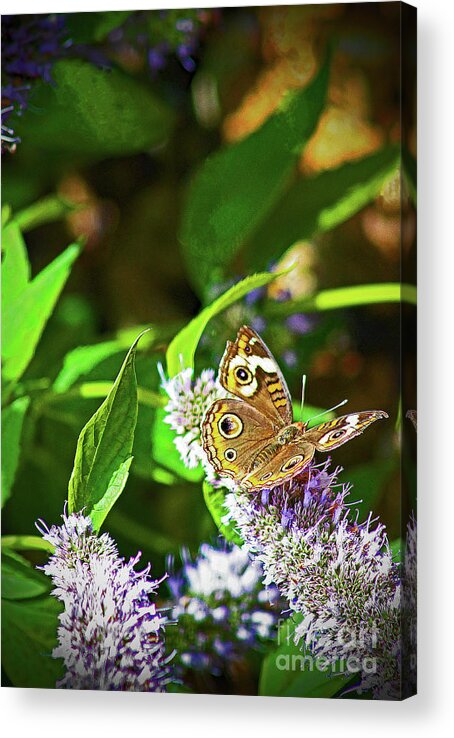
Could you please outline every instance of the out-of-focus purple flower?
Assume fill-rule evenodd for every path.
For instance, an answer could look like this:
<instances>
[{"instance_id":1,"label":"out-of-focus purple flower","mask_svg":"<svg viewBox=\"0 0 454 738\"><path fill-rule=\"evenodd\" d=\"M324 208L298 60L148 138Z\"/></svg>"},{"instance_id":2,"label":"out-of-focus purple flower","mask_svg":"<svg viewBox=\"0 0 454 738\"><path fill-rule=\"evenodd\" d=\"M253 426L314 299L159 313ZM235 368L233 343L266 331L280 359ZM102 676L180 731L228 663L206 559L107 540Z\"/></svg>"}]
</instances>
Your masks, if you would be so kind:
<instances>
[{"instance_id":1,"label":"out-of-focus purple flower","mask_svg":"<svg viewBox=\"0 0 454 738\"><path fill-rule=\"evenodd\" d=\"M185 668L209 671L213 676L225 672L233 661L244 655L244 643L250 648L261 649L266 641L274 636L279 610L277 606L279 598L276 586L264 588L262 584L263 570L258 560L252 562L247 552L236 546L226 544L222 547L213 547L203 543L195 562L186 557L182 572L167 579L173 601L177 601L171 610L171 617L178 621L178 627L169 631L168 637L177 653L175 660Z\"/></svg>"},{"instance_id":2,"label":"out-of-focus purple flower","mask_svg":"<svg viewBox=\"0 0 454 738\"><path fill-rule=\"evenodd\" d=\"M286 365L290 368L292 368L296 366L298 362L298 358L295 350L291 349L288 349L283 352L282 357L283 360Z\"/></svg>"},{"instance_id":3,"label":"out-of-focus purple flower","mask_svg":"<svg viewBox=\"0 0 454 738\"><path fill-rule=\"evenodd\" d=\"M174 442L184 464L189 468L194 468L201 462L212 477L213 472L201 445L201 424L207 410L215 400L227 395L215 377L214 371L210 369L203 371L194 382L192 368L184 369L173 378L167 380L160 366L162 386L169 397L169 401L165 408L167 414L164 420L177 433Z\"/></svg>"},{"instance_id":4,"label":"out-of-focus purple flower","mask_svg":"<svg viewBox=\"0 0 454 738\"><path fill-rule=\"evenodd\" d=\"M40 80L46 83L52 84L51 66L62 54L65 44L66 34L64 16L57 14L49 15L10 15L2 16L2 113L1 117L2 129L2 151L14 151L19 140L8 121L12 115L21 116L27 108L30 94L35 83Z\"/></svg>"},{"instance_id":5,"label":"out-of-focus purple flower","mask_svg":"<svg viewBox=\"0 0 454 738\"><path fill-rule=\"evenodd\" d=\"M139 562L140 553L128 562L119 557L116 544L106 532L100 536L95 535L90 519L80 514L63 515L63 525L49 528L40 520L38 528L43 536L56 549L42 569L52 579L54 586L52 594L64 604L64 611L59 617L58 638L59 644L53 652L53 657L63 659L66 670L65 676L56 686L61 688L107 690L163 692L170 679L170 668L164 651L163 628L165 619L158 611L151 598L156 595L160 582L149 577L150 565L141 572L136 572L134 567Z\"/></svg>"},{"instance_id":6,"label":"out-of-focus purple flower","mask_svg":"<svg viewBox=\"0 0 454 738\"><path fill-rule=\"evenodd\" d=\"M304 335L311 331L313 327L313 321L310 317L303 313L296 313L286 318L286 325L292 333L299 335Z\"/></svg>"}]
</instances>

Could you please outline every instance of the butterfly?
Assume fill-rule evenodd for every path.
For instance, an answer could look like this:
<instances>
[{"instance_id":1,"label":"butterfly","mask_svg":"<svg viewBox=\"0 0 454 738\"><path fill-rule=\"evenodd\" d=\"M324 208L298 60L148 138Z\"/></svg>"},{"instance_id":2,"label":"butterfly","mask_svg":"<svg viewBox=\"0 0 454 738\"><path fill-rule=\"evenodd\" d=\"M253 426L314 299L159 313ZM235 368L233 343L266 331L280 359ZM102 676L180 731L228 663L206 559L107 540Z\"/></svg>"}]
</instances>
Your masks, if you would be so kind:
<instances>
[{"instance_id":1,"label":"butterfly","mask_svg":"<svg viewBox=\"0 0 454 738\"><path fill-rule=\"evenodd\" d=\"M304 470L313 458L316 451L326 452L331 451L360 434L376 420L389 417L386 412L373 410L349 414L327 421L308 429L307 423L294 422L291 399L285 380L273 356L259 335L247 325L239 329L235 342L228 341L219 367L219 381L226 391L233 396L217 400L208 409L202 422L202 445L209 461L219 476L231 478L244 489L272 488L290 480Z\"/></svg>"}]
</instances>

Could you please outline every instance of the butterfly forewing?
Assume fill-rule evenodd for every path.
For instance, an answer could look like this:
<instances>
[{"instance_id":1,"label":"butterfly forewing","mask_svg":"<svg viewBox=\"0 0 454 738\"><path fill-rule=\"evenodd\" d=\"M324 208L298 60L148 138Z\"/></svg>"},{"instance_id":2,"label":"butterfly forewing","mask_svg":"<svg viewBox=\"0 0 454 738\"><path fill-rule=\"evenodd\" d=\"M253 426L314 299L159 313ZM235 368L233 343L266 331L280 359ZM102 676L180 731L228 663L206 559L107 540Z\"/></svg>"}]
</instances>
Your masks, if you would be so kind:
<instances>
[{"instance_id":1,"label":"butterfly forewing","mask_svg":"<svg viewBox=\"0 0 454 738\"><path fill-rule=\"evenodd\" d=\"M235 343L228 342L220 366L219 379L224 388L247 403L251 404L264 415L268 416L278 427L290 424L293 418L291 399L285 380L273 356L257 333L247 326L242 326L238 332Z\"/></svg>"}]
</instances>

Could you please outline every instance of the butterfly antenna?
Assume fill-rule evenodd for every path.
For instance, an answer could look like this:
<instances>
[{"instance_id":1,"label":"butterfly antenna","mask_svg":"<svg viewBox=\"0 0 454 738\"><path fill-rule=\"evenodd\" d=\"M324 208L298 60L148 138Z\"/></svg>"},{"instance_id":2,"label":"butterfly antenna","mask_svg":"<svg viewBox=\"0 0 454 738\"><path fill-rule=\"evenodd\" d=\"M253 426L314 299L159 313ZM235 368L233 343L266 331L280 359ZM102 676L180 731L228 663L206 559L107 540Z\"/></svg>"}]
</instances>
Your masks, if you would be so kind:
<instances>
[{"instance_id":1,"label":"butterfly antenna","mask_svg":"<svg viewBox=\"0 0 454 738\"><path fill-rule=\"evenodd\" d=\"M332 412L336 410L340 407L346 404L349 400L345 399L339 403L331 408L324 411L309 419L308 423L309 422L326 414Z\"/></svg>"},{"instance_id":2,"label":"butterfly antenna","mask_svg":"<svg viewBox=\"0 0 454 738\"><path fill-rule=\"evenodd\" d=\"M306 383L307 379L307 375L304 374L302 377L302 389L301 398L300 417L300 421L302 421L305 398Z\"/></svg>"}]
</instances>

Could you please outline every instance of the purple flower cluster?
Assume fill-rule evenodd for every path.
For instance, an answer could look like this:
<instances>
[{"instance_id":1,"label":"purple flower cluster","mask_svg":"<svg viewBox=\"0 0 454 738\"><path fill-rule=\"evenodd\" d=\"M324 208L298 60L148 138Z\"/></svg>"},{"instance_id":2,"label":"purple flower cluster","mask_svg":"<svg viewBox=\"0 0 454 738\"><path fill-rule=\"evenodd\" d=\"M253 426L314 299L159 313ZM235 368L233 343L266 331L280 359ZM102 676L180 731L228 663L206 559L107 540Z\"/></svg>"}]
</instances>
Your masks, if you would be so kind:
<instances>
[{"instance_id":1,"label":"purple flower cluster","mask_svg":"<svg viewBox=\"0 0 454 738\"><path fill-rule=\"evenodd\" d=\"M54 586L52 594L64 604L64 611L59 617L58 638L59 644L53 652L53 658L63 658L66 671L65 676L56 686L60 688L79 689L162 692L170 680L170 670L164 650L163 631L165 620L152 601L160 583L149 576L150 566L141 572L136 572L134 568L140 558L140 553L128 562L119 557L116 544L106 532L100 536L95 535L90 519L80 514L64 515L62 525L49 528L40 520L39 529L43 536L55 549L48 562L42 569L52 579Z\"/></svg>"},{"instance_id":2,"label":"purple flower cluster","mask_svg":"<svg viewBox=\"0 0 454 738\"><path fill-rule=\"evenodd\" d=\"M243 654L245 649L260 649L274 636L279 610L276 604L280 601L276 587L264 588L261 582L263 575L262 567L258 561L252 561L247 551L233 545L214 547L204 544L200 549L198 557L193 562L186 556L182 572L167 579L174 604L171 610L171 616L178 624L168 631L168 636L177 653L175 659L180 666L183 678L189 670L201 670L216 675L222 674Z\"/></svg>"},{"instance_id":3,"label":"purple flower cluster","mask_svg":"<svg viewBox=\"0 0 454 738\"><path fill-rule=\"evenodd\" d=\"M29 96L36 81L40 80L46 83L52 83L51 71L54 61L61 55L64 48L66 35L63 15L43 15L11 16L2 16L2 87L1 91L2 103L1 122L2 130L1 139L2 151L14 151L19 139L15 134L8 121L12 114L22 116L29 103Z\"/></svg>"},{"instance_id":4,"label":"purple flower cluster","mask_svg":"<svg viewBox=\"0 0 454 738\"><path fill-rule=\"evenodd\" d=\"M398 699L400 687L400 587L398 567L393 562L384 526L369 519L364 523L350 522L346 502L348 488L335 482L338 470L329 473L329 462L321 466L313 465L294 480L272 490L252 495L239 489L227 497L227 507L245 543L264 568L264 585L275 584L293 612L300 613L301 619L295 630L295 640L316 657L323 657L333 664L340 661L347 666L353 657L361 672L361 690L371 690L375 698Z\"/></svg>"}]
</instances>

